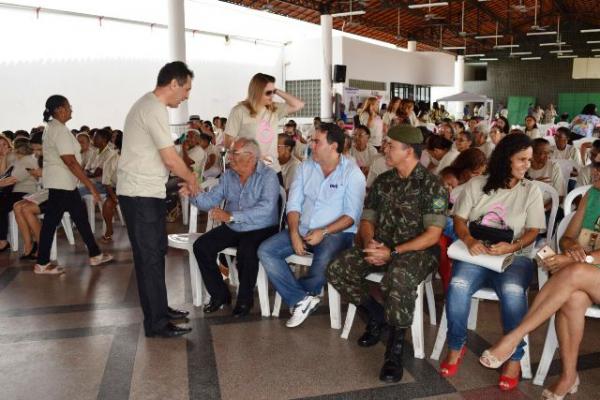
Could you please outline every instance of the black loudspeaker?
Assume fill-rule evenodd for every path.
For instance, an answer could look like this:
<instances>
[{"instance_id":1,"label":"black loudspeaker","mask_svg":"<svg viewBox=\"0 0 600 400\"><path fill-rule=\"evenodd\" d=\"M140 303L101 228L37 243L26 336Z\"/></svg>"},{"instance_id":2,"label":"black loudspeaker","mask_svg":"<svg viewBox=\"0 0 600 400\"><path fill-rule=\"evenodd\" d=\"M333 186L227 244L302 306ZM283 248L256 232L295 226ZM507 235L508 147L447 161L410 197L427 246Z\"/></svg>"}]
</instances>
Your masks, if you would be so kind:
<instances>
[{"instance_id":1,"label":"black loudspeaker","mask_svg":"<svg viewBox=\"0 0 600 400\"><path fill-rule=\"evenodd\" d=\"M334 69L333 80L334 83L344 83L346 80L346 65L334 65Z\"/></svg>"}]
</instances>

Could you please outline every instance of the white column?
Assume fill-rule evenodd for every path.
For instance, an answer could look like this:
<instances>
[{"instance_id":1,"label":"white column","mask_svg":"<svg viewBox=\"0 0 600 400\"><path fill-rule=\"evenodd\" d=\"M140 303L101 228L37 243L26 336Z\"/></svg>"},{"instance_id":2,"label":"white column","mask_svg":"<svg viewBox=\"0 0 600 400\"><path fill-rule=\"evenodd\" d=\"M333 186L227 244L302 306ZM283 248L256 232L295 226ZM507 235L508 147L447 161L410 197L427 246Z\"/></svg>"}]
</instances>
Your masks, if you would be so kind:
<instances>
[{"instance_id":1,"label":"white column","mask_svg":"<svg viewBox=\"0 0 600 400\"><path fill-rule=\"evenodd\" d=\"M407 50L410 52L416 52L416 48L417 42L413 40L409 40L407 43Z\"/></svg>"},{"instance_id":2,"label":"white column","mask_svg":"<svg viewBox=\"0 0 600 400\"><path fill-rule=\"evenodd\" d=\"M332 98L333 94L332 89L332 15L321 15L321 32L322 54L321 92L320 97L321 103L320 112L320 116L323 122L331 122L333 115L333 103Z\"/></svg>"},{"instance_id":3,"label":"white column","mask_svg":"<svg viewBox=\"0 0 600 400\"><path fill-rule=\"evenodd\" d=\"M458 54L456 62L455 60L454 88L457 94L464 91L464 56ZM456 108L454 114L458 117L463 117L464 102L454 102Z\"/></svg>"},{"instance_id":4,"label":"white column","mask_svg":"<svg viewBox=\"0 0 600 400\"><path fill-rule=\"evenodd\" d=\"M186 62L185 24L185 19L184 0L166 0L168 7L168 32L169 54L169 62L176 61L181 61ZM189 117L188 108L188 102L186 101L180 104L178 108L169 110L170 123L172 132L178 134L184 132Z\"/></svg>"}]
</instances>

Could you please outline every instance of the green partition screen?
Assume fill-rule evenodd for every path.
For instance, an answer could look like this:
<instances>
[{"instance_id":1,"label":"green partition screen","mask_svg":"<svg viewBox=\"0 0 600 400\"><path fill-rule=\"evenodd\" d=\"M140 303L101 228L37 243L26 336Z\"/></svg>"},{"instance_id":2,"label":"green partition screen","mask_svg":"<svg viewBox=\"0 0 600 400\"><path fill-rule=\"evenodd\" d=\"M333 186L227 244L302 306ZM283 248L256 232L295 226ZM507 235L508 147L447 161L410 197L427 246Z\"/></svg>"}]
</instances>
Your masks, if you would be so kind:
<instances>
[{"instance_id":1,"label":"green partition screen","mask_svg":"<svg viewBox=\"0 0 600 400\"><path fill-rule=\"evenodd\" d=\"M582 110L585 105L591 103L595 104L600 107L600 93L559 93L558 107L558 111L559 115L565 112L569 113L569 120L572 120L576 115L580 114Z\"/></svg>"},{"instance_id":2,"label":"green partition screen","mask_svg":"<svg viewBox=\"0 0 600 400\"><path fill-rule=\"evenodd\" d=\"M528 109L530 104L535 104L536 97L524 96L508 96L508 103L507 107L508 111L508 120L511 125L524 125L524 120L527 115Z\"/></svg>"}]
</instances>

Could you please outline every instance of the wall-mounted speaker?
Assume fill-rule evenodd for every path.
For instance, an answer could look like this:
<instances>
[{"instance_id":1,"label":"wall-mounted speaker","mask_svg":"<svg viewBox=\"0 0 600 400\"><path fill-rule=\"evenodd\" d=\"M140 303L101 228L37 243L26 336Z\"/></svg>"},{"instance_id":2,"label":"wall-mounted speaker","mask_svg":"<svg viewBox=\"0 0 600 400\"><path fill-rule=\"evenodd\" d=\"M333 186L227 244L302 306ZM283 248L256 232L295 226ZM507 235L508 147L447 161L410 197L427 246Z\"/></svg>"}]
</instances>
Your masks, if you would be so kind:
<instances>
[{"instance_id":1,"label":"wall-mounted speaker","mask_svg":"<svg viewBox=\"0 0 600 400\"><path fill-rule=\"evenodd\" d=\"M346 65L334 65L333 82L336 83L344 83L346 80Z\"/></svg>"}]
</instances>

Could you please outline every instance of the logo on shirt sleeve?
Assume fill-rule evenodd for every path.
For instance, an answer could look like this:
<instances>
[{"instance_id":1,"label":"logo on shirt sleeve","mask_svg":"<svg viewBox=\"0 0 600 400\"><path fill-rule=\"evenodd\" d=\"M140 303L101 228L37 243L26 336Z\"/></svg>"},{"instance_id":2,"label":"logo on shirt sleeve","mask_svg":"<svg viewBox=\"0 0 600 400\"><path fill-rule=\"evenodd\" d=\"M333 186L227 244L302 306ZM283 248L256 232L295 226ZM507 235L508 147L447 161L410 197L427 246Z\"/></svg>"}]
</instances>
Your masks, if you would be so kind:
<instances>
[{"instance_id":1,"label":"logo on shirt sleeve","mask_svg":"<svg viewBox=\"0 0 600 400\"><path fill-rule=\"evenodd\" d=\"M438 212L445 211L447 207L447 201L446 197L442 196L436 196L435 198L434 196L432 207L433 211Z\"/></svg>"}]
</instances>

